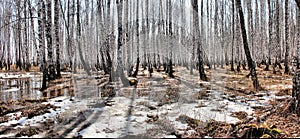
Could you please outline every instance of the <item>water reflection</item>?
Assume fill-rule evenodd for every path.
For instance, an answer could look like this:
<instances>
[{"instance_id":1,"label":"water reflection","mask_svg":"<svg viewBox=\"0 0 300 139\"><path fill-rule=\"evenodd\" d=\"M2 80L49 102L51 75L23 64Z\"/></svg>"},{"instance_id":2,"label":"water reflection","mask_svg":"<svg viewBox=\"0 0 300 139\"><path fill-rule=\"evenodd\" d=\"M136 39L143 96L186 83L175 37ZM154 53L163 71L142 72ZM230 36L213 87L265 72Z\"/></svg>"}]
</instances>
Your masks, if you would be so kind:
<instances>
[{"instance_id":1,"label":"water reflection","mask_svg":"<svg viewBox=\"0 0 300 139\"><path fill-rule=\"evenodd\" d=\"M14 100L31 99L39 99L45 97L49 98L53 98L61 96L67 96L74 97L78 99L95 98L100 98L106 96L112 92L112 88L108 87L109 88L99 84L104 82L102 81L98 84L97 80L83 79L83 80L75 78L76 82L75 83L75 89L73 86L73 82L70 77L65 77L61 80L59 80L54 84L49 85L48 89L44 91L40 91L42 79L41 75L37 75L33 73L26 73L26 75L23 74L11 76L6 76L0 79L0 101Z\"/></svg>"},{"instance_id":2,"label":"water reflection","mask_svg":"<svg viewBox=\"0 0 300 139\"><path fill-rule=\"evenodd\" d=\"M27 99L37 99L42 97L42 93L38 90L41 86L41 77L39 76L33 75L35 76L28 76L20 74L21 75L17 77L15 76L8 77L10 76L5 76L5 78L0 79L0 101L12 100Z\"/></svg>"}]
</instances>

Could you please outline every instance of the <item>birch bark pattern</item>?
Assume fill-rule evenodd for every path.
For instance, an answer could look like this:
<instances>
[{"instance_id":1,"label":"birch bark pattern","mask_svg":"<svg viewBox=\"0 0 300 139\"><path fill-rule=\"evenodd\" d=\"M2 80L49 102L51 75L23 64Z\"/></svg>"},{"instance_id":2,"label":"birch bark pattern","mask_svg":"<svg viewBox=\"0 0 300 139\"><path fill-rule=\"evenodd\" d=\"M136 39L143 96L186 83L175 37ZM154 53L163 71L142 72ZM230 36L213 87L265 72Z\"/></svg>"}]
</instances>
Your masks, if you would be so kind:
<instances>
[{"instance_id":1,"label":"birch bark pattern","mask_svg":"<svg viewBox=\"0 0 300 139\"><path fill-rule=\"evenodd\" d=\"M54 13L55 11L54 21L55 31L54 29L55 33L55 40L56 56L56 78L61 78L60 60L60 49L59 34L59 7L58 3L59 4L58 0L54 0Z\"/></svg>"},{"instance_id":2,"label":"birch bark pattern","mask_svg":"<svg viewBox=\"0 0 300 139\"><path fill-rule=\"evenodd\" d=\"M48 78L49 82L50 80L54 80L55 78L55 71L53 59L52 36L52 6L51 8L52 2L49 0L47 0L47 7L46 30L47 49L48 59L47 58L48 70Z\"/></svg>"},{"instance_id":3,"label":"birch bark pattern","mask_svg":"<svg viewBox=\"0 0 300 139\"><path fill-rule=\"evenodd\" d=\"M203 64L202 51L202 45L201 38L198 37L200 37L199 22L198 4L198 1L196 0L192 0L193 12L194 10L193 15L193 25L194 31L193 35L195 43L194 41L193 45L197 47L198 64L199 75L201 80L206 81L208 80L205 73Z\"/></svg>"},{"instance_id":4,"label":"birch bark pattern","mask_svg":"<svg viewBox=\"0 0 300 139\"><path fill-rule=\"evenodd\" d=\"M118 20L117 24L118 28L117 47L117 71L118 75L120 78L124 87L129 86L129 82L126 78L124 74L123 63L122 56L121 58L122 54L121 48L124 41L123 40L124 37L122 33L123 33L122 16L121 18L122 14L122 8L123 0L118 0L117 3L117 8Z\"/></svg>"},{"instance_id":5,"label":"birch bark pattern","mask_svg":"<svg viewBox=\"0 0 300 139\"><path fill-rule=\"evenodd\" d=\"M46 86L47 70L45 64L46 64L45 55L45 42L44 33L45 21L45 17L46 15L44 14L45 9L45 5L43 1L44 0L39 0L38 15L38 29L39 35L38 33L39 39L39 49L38 56L41 69L43 74L42 77L42 86L40 90L42 91L46 89L47 88Z\"/></svg>"}]
</instances>

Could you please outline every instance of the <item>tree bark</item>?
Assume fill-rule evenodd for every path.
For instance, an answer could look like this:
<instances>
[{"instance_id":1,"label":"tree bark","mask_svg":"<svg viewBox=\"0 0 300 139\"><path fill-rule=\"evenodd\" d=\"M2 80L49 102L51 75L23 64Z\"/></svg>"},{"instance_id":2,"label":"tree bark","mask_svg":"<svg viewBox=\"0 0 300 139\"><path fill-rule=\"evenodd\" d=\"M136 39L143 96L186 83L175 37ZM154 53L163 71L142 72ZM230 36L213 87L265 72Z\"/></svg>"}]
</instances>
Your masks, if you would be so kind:
<instances>
[{"instance_id":1,"label":"tree bark","mask_svg":"<svg viewBox=\"0 0 300 139\"><path fill-rule=\"evenodd\" d=\"M55 78L55 71L53 59L53 54L52 37L52 10L50 9L52 9L51 5L52 7L52 2L49 0L47 0L47 10L46 33L47 47L48 59L47 64L48 62L48 80L51 81L49 80L54 80Z\"/></svg>"},{"instance_id":2,"label":"tree bark","mask_svg":"<svg viewBox=\"0 0 300 139\"><path fill-rule=\"evenodd\" d=\"M285 0L285 43L286 45L285 58L284 64L285 68L284 73L287 74L289 73L289 64L288 66L289 62L288 64L289 58L289 23L288 21L289 19L288 0Z\"/></svg>"},{"instance_id":3,"label":"tree bark","mask_svg":"<svg viewBox=\"0 0 300 139\"><path fill-rule=\"evenodd\" d=\"M45 10L45 2L44 4L43 0L39 0L38 16L38 20L39 40L39 51L38 53L39 61L42 71L43 75L42 76L42 86L40 90L42 91L46 89L47 88L46 84L47 78L47 69L45 63L46 65L45 54L45 44L44 31L46 19L44 18L46 17Z\"/></svg>"},{"instance_id":4,"label":"tree bark","mask_svg":"<svg viewBox=\"0 0 300 139\"><path fill-rule=\"evenodd\" d=\"M194 11L193 14L193 25L194 35L193 33L194 40L194 44L197 48L198 61L198 65L200 77L201 80L206 81L208 80L205 73L203 64L202 51L202 42L199 40L201 40L200 35L199 24L198 1L196 0L192 0L191 3L192 3L193 11Z\"/></svg>"},{"instance_id":5,"label":"tree bark","mask_svg":"<svg viewBox=\"0 0 300 139\"><path fill-rule=\"evenodd\" d=\"M252 3L251 5L252 1L251 3L252 0L247 0L247 4L248 20L248 37L247 35L248 39L247 37L248 43L249 45L247 46L251 46L248 48L251 50L250 53L252 50L253 57L253 61L255 61L254 51L253 38L253 29L254 31L253 25L252 10ZM250 68L248 64L249 70Z\"/></svg>"},{"instance_id":6,"label":"tree bark","mask_svg":"<svg viewBox=\"0 0 300 139\"><path fill-rule=\"evenodd\" d=\"M26 20L24 24L24 44L23 44L25 48L24 52L25 54L25 59L24 61L26 62L22 63L26 65L24 65L25 67L25 71L29 71L30 66L29 55L29 45L27 45L28 41L28 23L30 23ZM24 0L24 11L23 15L24 13L24 18L27 19L27 0Z\"/></svg>"},{"instance_id":7,"label":"tree bark","mask_svg":"<svg viewBox=\"0 0 300 139\"><path fill-rule=\"evenodd\" d=\"M61 78L60 60L60 49L59 34L59 9L58 5L59 7L58 3L59 4L58 0L54 0L54 10L55 14L54 18L55 32L56 53L56 78Z\"/></svg>"},{"instance_id":8,"label":"tree bark","mask_svg":"<svg viewBox=\"0 0 300 139\"><path fill-rule=\"evenodd\" d=\"M168 13L168 26L167 24L168 30L168 37L172 38L173 37L172 28L172 5L171 0L169 0L167 1ZM173 73L174 73L173 66L172 56L173 54L173 45L170 41L169 39L169 54L168 69L168 76L172 78L174 78L175 77Z\"/></svg>"},{"instance_id":9,"label":"tree bark","mask_svg":"<svg viewBox=\"0 0 300 139\"><path fill-rule=\"evenodd\" d=\"M257 74L256 76L255 64L251 57L250 51L248 45L247 36L245 27L243 11L242 10L241 1L239 0L237 0L237 7L239 14L241 27L242 33L243 42L244 46L244 49L247 60L248 65L250 68L251 80L252 78L253 85L256 90L260 90L262 89L258 81Z\"/></svg>"},{"instance_id":10,"label":"tree bark","mask_svg":"<svg viewBox=\"0 0 300 139\"><path fill-rule=\"evenodd\" d=\"M139 22L137 22L136 23L136 30L137 34L136 32L137 46L137 55L136 68L134 74L131 76L136 77L137 77L139 66L139 61L140 63L139 56ZM139 0L135 1L137 2L137 7L136 16L136 20L138 21L138 17L139 13L138 15L139 11L138 13L139 9Z\"/></svg>"},{"instance_id":11,"label":"tree bark","mask_svg":"<svg viewBox=\"0 0 300 139\"><path fill-rule=\"evenodd\" d=\"M300 57L300 41L299 37L297 39L297 50L296 55L293 60L293 88L292 97L294 102L292 103L294 104L292 108L295 110L298 115L300 115L300 73L297 73L297 69L299 69ZM300 36L300 4L300 0L295 0L296 3L298 8L296 8L297 16L297 36L298 36Z\"/></svg>"},{"instance_id":12,"label":"tree bark","mask_svg":"<svg viewBox=\"0 0 300 139\"><path fill-rule=\"evenodd\" d=\"M297 14L295 15L297 15L296 19L297 23L297 36L299 36L300 36L300 0L295 0L297 4L296 12ZM297 53L296 51L297 57L297 69L299 69L300 67L300 41L299 37L298 37L296 41L297 41Z\"/></svg>"},{"instance_id":13,"label":"tree bark","mask_svg":"<svg viewBox=\"0 0 300 139\"><path fill-rule=\"evenodd\" d=\"M280 8L279 3L280 5L280 0L277 0L276 3L276 7L275 22L276 34L275 32L276 38L277 43L276 41L275 52L275 54L273 66L273 73L276 74L276 68L278 65L279 69L282 69L282 67L280 63L281 59L281 50L280 46L281 48L280 41L281 43L280 28L280 20L279 22L280 16Z\"/></svg>"},{"instance_id":14,"label":"tree bark","mask_svg":"<svg viewBox=\"0 0 300 139\"><path fill-rule=\"evenodd\" d=\"M235 8L234 4L235 6L235 2L236 1L232 0L232 26L231 24L232 30L232 40L231 55L231 71L234 71L234 56L233 58L234 54L233 54L234 52L235 38L235 27L234 29L235 25Z\"/></svg>"},{"instance_id":15,"label":"tree bark","mask_svg":"<svg viewBox=\"0 0 300 139\"><path fill-rule=\"evenodd\" d=\"M295 113L296 113L299 106L298 104L297 106L297 104L299 100L299 96L298 98L300 86L298 86L298 82L299 82L297 75L297 57L294 57L292 63L292 72L293 76L292 80L293 84L292 95L292 102L290 108L291 111ZM300 112L300 111L298 112L299 114Z\"/></svg>"},{"instance_id":16,"label":"tree bark","mask_svg":"<svg viewBox=\"0 0 300 139\"><path fill-rule=\"evenodd\" d=\"M129 86L129 82L126 78L124 74L123 63L122 56L121 58L122 54L121 48L123 44L123 36L122 32L123 34L122 21L122 8L123 0L118 0L117 3L117 7L118 21L117 26L118 24L118 29L117 46L117 61L118 59L117 66L117 71L118 75L120 78L124 87Z\"/></svg>"},{"instance_id":17,"label":"tree bark","mask_svg":"<svg viewBox=\"0 0 300 139\"><path fill-rule=\"evenodd\" d=\"M273 39L272 40L273 35L272 30L272 25L273 25L271 21L272 21L272 14L271 1L269 0L267 1L268 5L268 11L269 9L268 19L268 29L269 27L268 31L269 29L268 38L268 47L267 45L268 49L268 59L266 63L266 66L264 70L268 71L269 69L269 65L271 65L271 55L270 50L272 45Z\"/></svg>"},{"instance_id":18,"label":"tree bark","mask_svg":"<svg viewBox=\"0 0 300 139\"><path fill-rule=\"evenodd\" d=\"M10 56L11 58L10 47L11 43L10 45L10 39L8 39L7 42L6 47L7 47L6 51L7 51L6 68L6 70L10 71L8 70L10 70L10 65L11 61ZM6 25L7 24L10 22L11 15L11 11L7 11L7 15L5 21ZM7 37L9 38L11 37L10 28L12 27L8 26L7 27Z\"/></svg>"}]
</instances>

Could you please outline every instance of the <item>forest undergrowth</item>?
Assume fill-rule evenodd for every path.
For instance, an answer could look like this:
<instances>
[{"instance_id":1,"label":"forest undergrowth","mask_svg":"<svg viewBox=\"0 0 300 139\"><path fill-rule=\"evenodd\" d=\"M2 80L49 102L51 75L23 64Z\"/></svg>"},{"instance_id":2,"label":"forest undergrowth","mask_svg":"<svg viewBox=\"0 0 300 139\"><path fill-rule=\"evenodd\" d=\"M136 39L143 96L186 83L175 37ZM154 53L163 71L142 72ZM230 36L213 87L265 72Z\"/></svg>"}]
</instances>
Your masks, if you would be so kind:
<instances>
[{"instance_id":1,"label":"forest undergrowth","mask_svg":"<svg viewBox=\"0 0 300 139\"><path fill-rule=\"evenodd\" d=\"M212 119L208 121L203 121L184 115L180 115L177 120L188 124L188 128L180 132L172 133L178 137L192 138L203 137L252 137L256 138L261 137L274 137L278 138L295 137L300 137L300 121L299 116L290 112L289 107L291 97L281 97L284 96L292 96L292 76L284 74L284 69L277 69L276 75L271 71L265 71L262 65L262 68L257 68L258 78L263 89L264 90L256 92L252 86L251 82L251 78L246 76L250 73L247 69L240 72L230 71L230 67L221 68L219 67L215 70L206 68L206 72L208 79L208 83L200 81L196 70L193 75L189 75L189 70L184 67L175 67L175 79L183 79L194 84L189 86L197 85L208 90L213 88L214 89L223 90L223 93L228 95L231 101L235 101L235 97L240 97L256 99L263 99L263 97L274 94L277 98L268 101L269 105L264 107L262 106L253 107L254 113L250 115L243 111L234 112L230 115L239 119L240 121L236 123L228 123L221 121L217 121ZM71 96L74 91L70 74L64 74L61 79L58 79L51 82L46 92L51 94L49 96L36 99L29 98L20 100L6 100L0 102L0 123L3 123L13 119L19 119L24 116L31 118L37 115L41 115L45 113L49 113L49 109L55 109L56 106L46 105L41 102L47 102L51 98L63 95L59 89L66 88ZM44 121L39 123L42 128L30 127L20 130L15 128L2 126L0 129L0 133L5 134L13 132L16 132L15 137L29 136L51 130L55 126L54 121ZM139 74L139 82L136 88L148 86L146 82L143 78L147 79L152 78L147 75ZM177 85L181 83L179 80L173 80L165 75L166 74L162 72L157 74L167 81L171 85ZM20 72L12 70L6 74L20 74ZM33 67L30 72L37 72L39 68ZM138 95L146 95L148 94L142 91L138 91ZM97 75L93 74L96 79L99 76L104 76L103 73ZM209 95L202 92L201 96L209 97ZM59 116L60 122L67 118ZM191 129L197 131L192 133L186 132ZM20 111L20 114L8 115L10 113L16 113ZM111 90L103 93L111 93ZM167 95L172 97L172 94ZM25 73L23 70L21 73ZM12 125L15 127L18 125Z\"/></svg>"},{"instance_id":2,"label":"forest undergrowth","mask_svg":"<svg viewBox=\"0 0 300 139\"><path fill-rule=\"evenodd\" d=\"M242 111L232 113L231 116L236 117L241 121L234 124L212 120L207 122L202 121L189 117L185 118L190 127L194 128L198 132L184 136L190 138L205 137L209 136L216 137L226 137L259 138L261 137L266 138L282 138L299 137L300 133L299 129L300 127L300 117L289 110L290 107L291 97L280 97L283 96L292 96L292 75L288 74L284 74L284 69L276 69L276 74L273 74L273 71L265 71L263 65L261 68L257 68L257 75L263 90L256 92L252 85L251 78L246 76L250 73L247 69L240 72L230 71L230 67L226 67L226 69L219 68L215 71L211 70L206 72L212 84L218 84L221 88L225 89L224 93L229 94L234 98L238 96L249 97L263 97L263 95L271 95L271 93L275 93L275 99L267 101L271 106L264 107L260 106L254 107L254 113L250 117L246 112ZM225 83L217 83L221 81L225 81ZM217 78L212 76L217 76Z\"/></svg>"}]
</instances>

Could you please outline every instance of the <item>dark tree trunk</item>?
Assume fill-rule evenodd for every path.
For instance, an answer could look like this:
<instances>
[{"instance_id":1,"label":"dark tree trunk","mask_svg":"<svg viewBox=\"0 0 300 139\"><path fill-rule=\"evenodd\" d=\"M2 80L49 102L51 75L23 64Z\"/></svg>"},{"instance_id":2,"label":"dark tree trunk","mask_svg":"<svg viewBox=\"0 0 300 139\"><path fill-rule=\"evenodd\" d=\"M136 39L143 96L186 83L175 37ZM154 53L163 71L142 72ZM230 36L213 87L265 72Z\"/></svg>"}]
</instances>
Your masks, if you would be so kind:
<instances>
[{"instance_id":1,"label":"dark tree trunk","mask_svg":"<svg viewBox=\"0 0 300 139\"><path fill-rule=\"evenodd\" d=\"M54 10L55 14L54 19L55 31L55 35L56 51L56 78L61 78L61 74L60 61L60 53L59 38L59 21L58 23L59 19L59 7L58 7L59 5L58 0L54 0Z\"/></svg>"},{"instance_id":2,"label":"dark tree trunk","mask_svg":"<svg viewBox=\"0 0 300 139\"><path fill-rule=\"evenodd\" d=\"M298 8L300 9L300 0L295 0L296 3Z\"/></svg>"},{"instance_id":3,"label":"dark tree trunk","mask_svg":"<svg viewBox=\"0 0 300 139\"><path fill-rule=\"evenodd\" d=\"M17 22L18 34L18 48L19 46L18 51L18 59L16 63L17 68L19 67L20 72L22 69L21 62L22 64L21 59L21 51L22 47L21 42L22 42L21 35L21 9L20 2L22 1L18 0L17 3L17 8L18 6L17 13L17 18L20 20Z\"/></svg>"},{"instance_id":4,"label":"dark tree trunk","mask_svg":"<svg viewBox=\"0 0 300 139\"><path fill-rule=\"evenodd\" d=\"M26 61L23 63L24 65L25 72L26 71L28 72L30 67L29 54L29 45L27 45L28 41L28 30L29 22L26 20L24 24L24 41L25 53L24 51L25 55L25 58L22 60ZM23 15L24 13L24 18L27 19L27 3L29 3L25 0L24 3L24 11Z\"/></svg>"},{"instance_id":5,"label":"dark tree trunk","mask_svg":"<svg viewBox=\"0 0 300 139\"><path fill-rule=\"evenodd\" d=\"M46 35L48 55L48 62L47 60L48 66L48 80L51 81L49 80L54 80L55 78L55 70L53 60L53 54L52 37L52 11L51 13L52 6L51 8L52 3L51 1L47 1L47 13L46 30Z\"/></svg>"},{"instance_id":6,"label":"dark tree trunk","mask_svg":"<svg viewBox=\"0 0 300 139\"><path fill-rule=\"evenodd\" d=\"M197 38L200 37L199 23L198 6L198 1L196 0L192 0L193 12L194 10L193 15L193 24L194 22L193 26L194 34L193 33L194 39L194 45L198 46L197 47L198 63L198 68L200 76L200 79L204 81L206 81L208 80L205 73L203 64L203 60L202 55L203 55L202 50L201 38Z\"/></svg>"},{"instance_id":7,"label":"dark tree trunk","mask_svg":"<svg viewBox=\"0 0 300 139\"><path fill-rule=\"evenodd\" d=\"M285 0L285 40L286 48L285 57L284 64L285 68L284 73L287 74L289 73L289 67L288 63L289 59L289 24L288 19L289 21L289 17L288 14L289 16L288 7L289 7L288 4L288 0Z\"/></svg>"},{"instance_id":8,"label":"dark tree trunk","mask_svg":"<svg viewBox=\"0 0 300 139\"><path fill-rule=\"evenodd\" d=\"M239 0L237 0L237 6L239 13L241 27L242 31L242 35L244 47L245 54L247 59L248 65L250 68L250 72L254 88L257 90L261 90L262 89L260 85L259 84L258 79L256 74L255 65L255 64L251 57L250 51L248 45L246 30L245 28L244 17L241 5L241 1Z\"/></svg>"},{"instance_id":9,"label":"dark tree trunk","mask_svg":"<svg viewBox=\"0 0 300 139\"><path fill-rule=\"evenodd\" d=\"M137 77L138 72L139 62L140 62L139 57L137 57L136 68L134 73L133 73L132 77Z\"/></svg>"},{"instance_id":10,"label":"dark tree trunk","mask_svg":"<svg viewBox=\"0 0 300 139\"><path fill-rule=\"evenodd\" d=\"M168 5L168 15L169 13L168 18L169 18L168 25L168 36L171 37L173 36L172 29L172 5L171 0L168 0L167 5L168 3L167 7ZM173 73L174 73L172 60L173 50L173 46L172 44L168 44L170 45L169 52L169 56L168 71L168 76L172 78L174 78L175 77Z\"/></svg>"},{"instance_id":11,"label":"dark tree trunk","mask_svg":"<svg viewBox=\"0 0 300 139\"><path fill-rule=\"evenodd\" d=\"M297 105L298 102L299 104L299 88L300 90L299 86L300 87L298 84L299 84L299 80L297 76L297 57L294 57L292 63L292 72L293 76L292 83L293 81L292 97L292 102L290 108L290 109L292 112L300 114L300 110L298 113L297 111L299 108L298 109L299 105L300 104Z\"/></svg>"},{"instance_id":12,"label":"dark tree trunk","mask_svg":"<svg viewBox=\"0 0 300 139\"><path fill-rule=\"evenodd\" d=\"M235 5L234 7L235 3L234 5L234 0L232 0L232 35L233 33L232 37L232 41L231 56L231 71L234 71L234 59L233 55L234 51L234 47L235 41L234 42L235 38L235 28L234 30L235 22Z\"/></svg>"},{"instance_id":13,"label":"dark tree trunk","mask_svg":"<svg viewBox=\"0 0 300 139\"><path fill-rule=\"evenodd\" d=\"M300 51L300 41L298 37L297 43L297 50L296 55L293 59L293 65L292 70L293 68L293 90L292 94L293 104L291 108L295 111L294 112L300 115L300 73L297 73L297 69L299 69L300 55L299 57ZM300 0L295 0L296 3L298 8L296 8L297 16L297 26L298 36L300 35L300 16Z\"/></svg>"}]
</instances>

